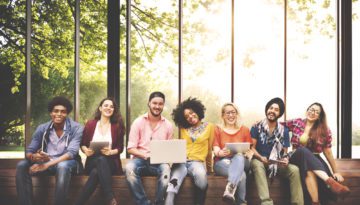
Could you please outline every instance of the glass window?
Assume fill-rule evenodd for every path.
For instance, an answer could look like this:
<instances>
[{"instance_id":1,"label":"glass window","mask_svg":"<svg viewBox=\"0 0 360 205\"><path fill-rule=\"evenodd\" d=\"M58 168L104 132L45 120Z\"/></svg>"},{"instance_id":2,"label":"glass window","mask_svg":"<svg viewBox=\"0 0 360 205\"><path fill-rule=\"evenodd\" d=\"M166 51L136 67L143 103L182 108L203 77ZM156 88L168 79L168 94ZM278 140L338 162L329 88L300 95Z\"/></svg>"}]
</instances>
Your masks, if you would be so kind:
<instances>
[{"instance_id":1,"label":"glass window","mask_svg":"<svg viewBox=\"0 0 360 205\"><path fill-rule=\"evenodd\" d=\"M360 60L358 57L360 54L360 5L359 1L354 1L352 7L353 11L352 34L352 76L353 76L352 83L352 158L360 158L360 106L359 108L360 102Z\"/></svg>"},{"instance_id":2,"label":"glass window","mask_svg":"<svg viewBox=\"0 0 360 205\"><path fill-rule=\"evenodd\" d=\"M202 101L206 108L205 121L209 121L215 123L220 123L221 109L222 104L231 101L231 1L213 1L206 4L199 3L199 1L188 1L184 3L183 12L183 77L183 100L189 97L195 97Z\"/></svg>"},{"instance_id":3,"label":"glass window","mask_svg":"<svg viewBox=\"0 0 360 205\"><path fill-rule=\"evenodd\" d=\"M311 103L318 102L322 104L326 113L328 125L332 132L333 138L332 146L334 156L336 156L337 132L337 65L336 10L336 1L318 2L312 1L305 4L299 4L293 2L289 2L288 8L287 51L287 106L287 119L298 118L304 118L306 110Z\"/></svg>"},{"instance_id":4,"label":"glass window","mask_svg":"<svg viewBox=\"0 0 360 205\"><path fill-rule=\"evenodd\" d=\"M245 125L250 127L255 122L265 118L264 109L267 102L274 97L278 97L283 98L284 94L284 14L283 4L265 0L253 1L241 0L235 2L235 22L234 26L235 30L235 102L239 107L242 120Z\"/></svg>"},{"instance_id":5,"label":"glass window","mask_svg":"<svg viewBox=\"0 0 360 205\"><path fill-rule=\"evenodd\" d=\"M32 134L37 126L50 120L49 113L47 109L48 102L54 97L60 95L66 97L72 102L74 97L74 32L75 26L73 17L74 5L74 1L59 0L61 1L34 1L32 5L32 24L33 34L31 58L32 59L31 98L31 122ZM31 140L31 136L28 137L27 145ZM73 116L72 112L69 116Z\"/></svg>"},{"instance_id":6,"label":"glass window","mask_svg":"<svg viewBox=\"0 0 360 205\"><path fill-rule=\"evenodd\" d=\"M164 93L166 97L166 102L163 113L166 118L170 120L172 108L177 104L178 88L178 8L177 4L171 1L153 0L147 1L133 1L131 11L131 23L132 21L131 33L131 121L148 111L148 97L152 91L160 91ZM121 76L125 76L125 71L123 71ZM125 60L123 56L124 61L122 63L124 66Z\"/></svg>"},{"instance_id":7,"label":"glass window","mask_svg":"<svg viewBox=\"0 0 360 205\"><path fill-rule=\"evenodd\" d=\"M26 22L25 18L26 10L26 0L21 0L19 1L4 1L0 4L1 12L0 20L1 24L0 29L0 158L20 158L24 157L24 131L26 99L25 95L26 93L25 56Z\"/></svg>"},{"instance_id":8,"label":"glass window","mask_svg":"<svg viewBox=\"0 0 360 205\"><path fill-rule=\"evenodd\" d=\"M80 1L80 76L80 122L84 123L88 120L93 118L98 105L103 98L107 97L107 1Z\"/></svg>"}]
</instances>

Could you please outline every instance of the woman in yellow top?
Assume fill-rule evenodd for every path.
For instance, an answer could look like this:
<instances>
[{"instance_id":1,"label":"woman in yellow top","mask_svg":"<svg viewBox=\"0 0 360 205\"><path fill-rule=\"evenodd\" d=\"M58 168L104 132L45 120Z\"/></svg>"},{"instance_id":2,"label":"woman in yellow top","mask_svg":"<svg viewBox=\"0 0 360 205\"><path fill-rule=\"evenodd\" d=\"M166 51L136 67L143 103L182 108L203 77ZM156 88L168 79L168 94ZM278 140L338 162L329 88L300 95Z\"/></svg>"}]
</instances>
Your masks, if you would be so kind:
<instances>
[{"instance_id":1,"label":"woman in yellow top","mask_svg":"<svg viewBox=\"0 0 360 205\"><path fill-rule=\"evenodd\" d=\"M188 174L192 177L195 184L195 197L194 195L195 204L204 204L207 187L207 172L212 172L212 150L211 152L214 136L214 125L207 122L201 122L204 117L205 107L199 100L191 97L181 103L173 110L172 114L174 122L180 129L180 138L186 140L187 154L187 162L173 165L172 175L167 190L167 197L165 203L166 205L170 205L174 204L174 199L179 190L182 183L187 174ZM206 169L204 163L204 162L206 162Z\"/></svg>"}]
</instances>

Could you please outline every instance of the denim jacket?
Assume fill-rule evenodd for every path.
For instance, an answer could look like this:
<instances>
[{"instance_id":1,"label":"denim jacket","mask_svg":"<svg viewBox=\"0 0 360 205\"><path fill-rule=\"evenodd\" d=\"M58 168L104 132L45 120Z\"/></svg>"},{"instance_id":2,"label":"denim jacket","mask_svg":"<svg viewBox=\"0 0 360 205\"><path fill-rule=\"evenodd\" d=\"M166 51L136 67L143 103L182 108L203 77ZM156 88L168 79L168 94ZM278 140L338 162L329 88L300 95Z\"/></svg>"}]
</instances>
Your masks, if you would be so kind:
<instances>
[{"instance_id":1,"label":"denim jacket","mask_svg":"<svg viewBox=\"0 0 360 205\"><path fill-rule=\"evenodd\" d=\"M66 144L65 149L63 153L63 154L67 153L73 160L78 155L80 144L82 138L83 128L80 124L67 117L65 120L66 122L66 127L64 135L65 138L66 136ZM49 139L50 130L52 129L53 123L54 122L50 121L45 123L38 126L32 137L31 143L27 146L26 153L34 153L38 151L40 149L46 153L47 143Z\"/></svg>"}]
</instances>

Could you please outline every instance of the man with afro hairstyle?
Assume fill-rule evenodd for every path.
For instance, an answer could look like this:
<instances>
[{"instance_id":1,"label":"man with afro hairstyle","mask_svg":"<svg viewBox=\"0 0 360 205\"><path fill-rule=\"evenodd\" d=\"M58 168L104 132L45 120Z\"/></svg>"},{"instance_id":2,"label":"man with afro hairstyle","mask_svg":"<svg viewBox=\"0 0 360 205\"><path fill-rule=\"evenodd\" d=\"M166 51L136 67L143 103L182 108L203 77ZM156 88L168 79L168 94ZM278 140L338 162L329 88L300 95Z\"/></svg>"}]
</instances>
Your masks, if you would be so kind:
<instances>
[{"instance_id":1,"label":"man with afro hairstyle","mask_svg":"<svg viewBox=\"0 0 360 205\"><path fill-rule=\"evenodd\" d=\"M51 119L51 120L38 126L32 137L31 143L27 146L25 158L17 164L16 175L16 187L20 205L33 205L33 201L32 180L31 175L40 174L56 174L56 182L54 200L54 204L59 205L67 204L66 199L72 173L78 173L82 166L80 162L78 153L83 131L83 127L78 123L69 118L68 115L72 110L72 106L69 100L64 97L59 96L53 98L48 104L48 109Z\"/></svg>"}]
</instances>

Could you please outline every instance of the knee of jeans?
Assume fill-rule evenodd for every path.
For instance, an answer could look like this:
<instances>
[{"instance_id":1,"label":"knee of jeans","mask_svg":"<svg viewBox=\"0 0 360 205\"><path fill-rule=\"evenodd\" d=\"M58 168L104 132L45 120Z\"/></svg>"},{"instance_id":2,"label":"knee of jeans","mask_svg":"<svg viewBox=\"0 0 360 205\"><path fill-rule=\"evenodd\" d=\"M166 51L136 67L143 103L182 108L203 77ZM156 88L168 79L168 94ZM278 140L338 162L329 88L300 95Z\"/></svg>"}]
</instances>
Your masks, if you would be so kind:
<instances>
[{"instance_id":1,"label":"knee of jeans","mask_svg":"<svg viewBox=\"0 0 360 205\"><path fill-rule=\"evenodd\" d=\"M245 182L247 177L245 171L242 175L241 177L240 175L240 181L244 181L245 179Z\"/></svg>"},{"instance_id":2,"label":"knee of jeans","mask_svg":"<svg viewBox=\"0 0 360 205\"><path fill-rule=\"evenodd\" d=\"M204 178L198 178L198 179L194 181L196 186L200 189L203 190L205 190L207 188L208 184L207 182L207 178L206 177Z\"/></svg>"},{"instance_id":3,"label":"knee of jeans","mask_svg":"<svg viewBox=\"0 0 360 205\"><path fill-rule=\"evenodd\" d=\"M240 161L244 161L245 160L244 156L240 154L236 154L233 158L234 161L234 159Z\"/></svg>"},{"instance_id":4,"label":"knee of jeans","mask_svg":"<svg viewBox=\"0 0 360 205\"><path fill-rule=\"evenodd\" d=\"M194 179L195 185L199 188L203 190L206 189L207 185L207 177L206 172L200 171L202 172L199 172L194 175Z\"/></svg>"},{"instance_id":5,"label":"knee of jeans","mask_svg":"<svg viewBox=\"0 0 360 205\"><path fill-rule=\"evenodd\" d=\"M26 171L29 169L30 165L30 164L27 160L24 160L20 161L17 165L16 170L17 172Z\"/></svg>"},{"instance_id":6,"label":"knee of jeans","mask_svg":"<svg viewBox=\"0 0 360 205\"><path fill-rule=\"evenodd\" d=\"M159 170L161 175L170 175L171 170L169 165L167 164L162 164L161 166L160 164Z\"/></svg>"},{"instance_id":7,"label":"knee of jeans","mask_svg":"<svg viewBox=\"0 0 360 205\"><path fill-rule=\"evenodd\" d=\"M61 161L63 162L59 162L57 165L57 173L71 173L71 168L70 164L66 161Z\"/></svg>"},{"instance_id":8,"label":"knee of jeans","mask_svg":"<svg viewBox=\"0 0 360 205\"><path fill-rule=\"evenodd\" d=\"M93 168L90 172L89 176L95 176L99 173L98 172L97 168Z\"/></svg>"},{"instance_id":9,"label":"knee of jeans","mask_svg":"<svg viewBox=\"0 0 360 205\"><path fill-rule=\"evenodd\" d=\"M135 170L136 170L135 164L134 164L130 162L126 164L125 169L125 175L128 177L132 176L136 176Z\"/></svg>"}]
</instances>

